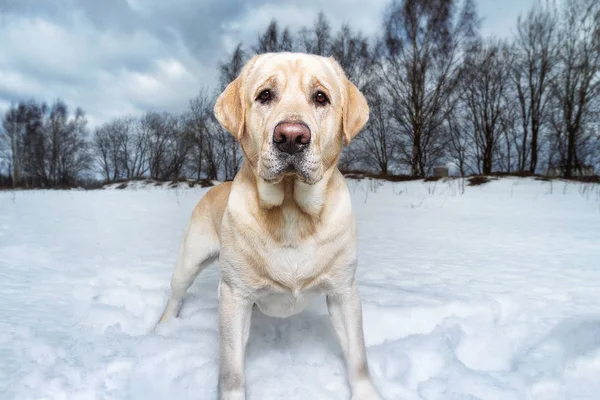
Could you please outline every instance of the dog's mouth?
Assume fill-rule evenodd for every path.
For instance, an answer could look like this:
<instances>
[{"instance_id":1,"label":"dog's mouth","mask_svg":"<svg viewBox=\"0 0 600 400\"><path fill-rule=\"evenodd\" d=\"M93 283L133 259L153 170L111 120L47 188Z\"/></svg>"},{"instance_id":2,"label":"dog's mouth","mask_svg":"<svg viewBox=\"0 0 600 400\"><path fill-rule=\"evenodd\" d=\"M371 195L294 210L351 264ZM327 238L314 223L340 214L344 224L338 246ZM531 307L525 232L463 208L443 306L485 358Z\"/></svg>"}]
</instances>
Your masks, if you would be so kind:
<instances>
[{"instance_id":1,"label":"dog's mouth","mask_svg":"<svg viewBox=\"0 0 600 400\"><path fill-rule=\"evenodd\" d=\"M272 184L276 184L281 182L285 178L294 178L311 185L316 183L321 179L317 179L310 174L306 171L292 163L291 163L276 171L271 170L268 174L261 174L262 179L266 182Z\"/></svg>"},{"instance_id":2,"label":"dog's mouth","mask_svg":"<svg viewBox=\"0 0 600 400\"><path fill-rule=\"evenodd\" d=\"M311 185L317 183L321 178L322 174L320 173L321 169L317 160L310 152L305 152L294 154L287 154L280 152L267 151L260 162L259 169L259 175L266 183L275 184L280 183L284 178L288 179L297 179L302 182Z\"/></svg>"}]
</instances>

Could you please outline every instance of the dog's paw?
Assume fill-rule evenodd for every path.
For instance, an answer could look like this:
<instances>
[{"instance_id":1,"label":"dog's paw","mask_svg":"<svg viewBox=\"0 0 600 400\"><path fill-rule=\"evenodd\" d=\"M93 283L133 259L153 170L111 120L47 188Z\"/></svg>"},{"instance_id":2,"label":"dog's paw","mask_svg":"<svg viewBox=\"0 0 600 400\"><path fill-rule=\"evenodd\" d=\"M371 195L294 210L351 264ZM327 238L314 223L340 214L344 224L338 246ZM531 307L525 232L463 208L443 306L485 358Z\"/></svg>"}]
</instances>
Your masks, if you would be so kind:
<instances>
[{"instance_id":1,"label":"dog's paw","mask_svg":"<svg viewBox=\"0 0 600 400\"><path fill-rule=\"evenodd\" d=\"M381 398L371 381L362 381L354 385L352 392L352 396L351 400L381 400Z\"/></svg>"},{"instance_id":2,"label":"dog's paw","mask_svg":"<svg viewBox=\"0 0 600 400\"><path fill-rule=\"evenodd\" d=\"M174 299L170 297L160 318L156 324L156 326L167 322L173 318L178 316L180 310L183 303Z\"/></svg>"},{"instance_id":3,"label":"dog's paw","mask_svg":"<svg viewBox=\"0 0 600 400\"><path fill-rule=\"evenodd\" d=\"M234 391L222 392L220 395L219 400L245 400L245 395L243 390L239 391Z\"/></svg>"}]
</instances>

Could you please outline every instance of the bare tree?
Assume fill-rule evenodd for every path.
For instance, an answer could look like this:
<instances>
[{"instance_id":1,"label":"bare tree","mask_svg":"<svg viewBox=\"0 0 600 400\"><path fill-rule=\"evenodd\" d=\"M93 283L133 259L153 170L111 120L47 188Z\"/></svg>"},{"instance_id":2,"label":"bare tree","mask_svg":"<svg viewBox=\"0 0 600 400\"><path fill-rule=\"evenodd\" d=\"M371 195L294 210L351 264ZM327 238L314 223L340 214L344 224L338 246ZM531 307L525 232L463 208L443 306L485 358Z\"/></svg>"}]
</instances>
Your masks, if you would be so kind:
<instances>
[{"instance_id":1,"label":"bare tree","mask_svg":"<svg viewBox=\"0 0 600 400\"><path fill-rule=\"evenodd\" d=\"M292 36L288 28L285 28L281 34L279 34L279 26L276 20L273 18L263 34L259 36L257 45L253 49L256 54L260 54L272 52L293 51L293 41Z\"/></svg>"},{"instance_id":2,"label":"bare tree","mask_svg":"<svg viewBox=\"0 0 600 400\"><path fill-rule=\"evenodd\" d=\"M302 28L299 33L299 37L298 41L302 52L324 56L330 56L332 52L331 44L332 40L331 35L331 27L329 22L323 12L320 12L312 28Z\"/></svg>"},{"instance_id":3,"label":"bare tree","mask_svg":"<svg viewBox=\"0 0 600 400\"><path fill-rule=\"evenodd\" d=\"M44 103L38 103L32 100L27 102L22 102L12 106L8 109L3 119L3 127L8 141L7 155L11 168L12 181L14 186L24 185L28 187L49 187L59 185L74 185L78 179L90 166L90 159L88 151L87 132L85 114L81 109L77 109L74 115L70 117L66 104L58 99L50 108Z\"/></svg>"},{"instance_id":4,"label":"bare tree","mask_svg":"<svg viewBox=\"0 0 600 400\"><path fill-rule=\"evenodd\" d=\"M110 181L113 176L113 166L111 162L109 139L107 132L103 127L97 127L94 131L92 142L92 151L93 157L103 176L106 181Z\"/></svg>"},{"instance_id":5,"label":"bare tree","mask_svg":"<svg viewBox=\"0 0 600 400\"><path fill-rule=\"evenodd\" d=\"M67 105L58 99L50 108L48 123L46 125L46 132L49 142L48 169L47 174L45 173L47 179L53 183L57 180L58 159L63 151L63 140L66 133L66 129L68 114Z\"/></svg>"},{"instance_id":6,"label":"bare tree","mask_svg":"<svg viewBox=\"0 0 600 400\"><path fill-rule=\"evenodd\" d=\"M522 142L522 137L521 132L522 126L519 122L519 113L521 109L519 105L514 100L514 91L509 90L505 97L504 105L500 113L500 129L501 135L499 147L496 159L496 169L509 173L516 171L525 172L521 169L522 161L522 153L519 146Z\"/></svg>"},{"instance_id":7,"label":"bare tree","mask_svg":"<svg viewBox=\"0 0 600 400\"><path fill-rule=\"evenodd\" d=\"M12 166L10 161L11 157L10 139L4 130L2 125L0 125L0 185L4 186L8 186L9 182L11 184L12 179L11 176Z\"/></svg>"},{"instance_id":8,"label":"bare tree","mask_svg":"<svg viewBox=\"0 0 600 400\"><path fill-rule=\"evenodd\" d=\"M450 160L458 169L461 176L464 177L468 170L468 160L471 138L468 134L468 130L466 126L467 120L465 107L461 107L464 104L452 101L455 106L453 112L447 114L444 126L448 139L448 155Z\"/></svg>"},{"instance_id":9,"label":"bare tree","mask_svg":"<svg viewBox=\"0 0 600 400\"><path fill-rule=\"evenodd\" d=\"M207 157L214 157L214 154L207 154L208 142L210 140L208 128L209 120L211 116L213 100L209 95L207 89L202 89L197 96L190 101L189 109L186 118L186 128L190 132L192 143L192 147L190 153L190 168L193 175L199 180L204 176L207 162Z\"/></svg>"},{"instance_id":10,"label":"bare tree","mask_svg":"<svg viewBox=\"0 0 600 400\"><path fill-rule=\"evenodd\" d=\"M65 131L65 135L62 142L62 150L58 158L56 184L69 185L74 185L83 174L90 170L92 162L88 137L87 120L84 112L81 108L77 108L72 119L68 121Z\"/></svg>"},{"instance_id":11,"label":"bare tree","mask_svg":"<svg viewBox=\"0 0 600 400\"><path fill-rule=\"evenodd\" d=\"M447 138L442 135L444 122L452 108L450 101L460 81L461 59L465 45L473 35L477 22L474 6L471 0L467 0L461 4L453 0L404 0L391 3L384 21L384 54L380 67L379 74L392 100L391 114L398 136L400 155L399 162L407 166L413 176L425 176L444 156Z\"/></svg>"},{"instance_id":12,"label":"bare tree","mask_svg":"<svg viewBox=\"0 0 600 400\"><path fill-rule=\"evenodd\" d=\"M124 172L125 165L123 148L129 134L130 123L127 118L118 118L108 122L96 128L94 132L92 148L96 162L100 169L106 181L114 181L128 177Z\"/></svg>"},{"instance_id":13,"label":"bare tree","mask_svg":"<svg viewBox=\"0 0 600 400\"><path fill-rule=\"evenodd\" d=\"M272 19L266 30L263 34L259 36L258 40L258 44L253 49L256 54L259 54L279 51L279 30L277 22L275 19Z\"/></svg>"},{"instance_id":14,"label":"bare tree","mask_svg":"<svg viewBox=\"0 0 600 400\"><path fill-rule=\"evenodd\" d=\"M506 101L506 89L508 85L508 68L510 64L508 46L495 40L477 44L465 60L464 78L465 86L464 100L468 111L468 116L477 156L477 164L480 173L491 174L494 163L494 157L498 149L503 132L502 119Z\"/></svg>"},{"instance_id":15,"label":"bare tree","mask_svg":"<svg viewBox=\"0 0 600 400\"><path fill-rule=\"evenodd\" d=\"M355 150L360 152L362 156L360 161L367 165L371 168L376 167L377 172L386 175L390 173L394 159L395 139L391 128L390 109L390 103L386 93L382 90L372 90L367 94L370 110L370 117L367 125L359 136L357 136L356 142L362 145Z\"/></svg>"},{"instance_id":16,"label":"bare tree","mask_svg":"<svg viewBox=\"0 0 600 400\"><path fill-rule=\"evenodd\" d=\"M74 115L70 120L67 106L62 100L58 100L50 107L48 117L44 127L47 148L46 153L45 171L39 173L50 186L61 185L71 185L75 184L78 176L81 172L88 169L90 165L90 157L88 152L87 131L86 127L87 123L83 110L77 109Z\"/></svg>"},{"instance_id":17,"label":"bare tree","mask_svg":"<svg viewBox=\"0 0 600 400\"><path fill-rule=\"evenodd\" d=\"M142 117L141 122L144 131L148 132L148 156L150 177L154 179L161 180L176 179L181 177L189 153L192 146L192 139L190 133L183 127L185 126L183 118L165 113L148 112Z\"/></svg>"},{"instance_id":18,"label":"bare tree","mask_svg":"<svg viewBox=\"0 0 600 400\"><path fill-rule=\"evenodd\" d=\"M369 91L375 84L375 70L378 55L375 50L370 44L368 39L360 32L354 31L348 24L344 24L333 40L331 46L331 54L340 65L349 79L362 91Z\"/></svg>"},{"instance_id":19,"label":"bare tree","mask_svg":"<svg viewBox=\"0 0 600 400\"><path fill-rule=\"evenodd\" d=\"M18 110L13 106L6 111L2 122L6 138L6 142L8 142L6 153L9 164L13 186L17 186L21 179L22 164L21 145L22 140L20 127L18 121Z\"/></svg>"},{"instance_id":20,"label":"bare tree","mask_svg":"<svg viewBox=\"0 0 600 400\"><path fill-rule=\"evenodd\" d=\"M547 119L548 111L549 87L556 62L556 55L559 45L556 41L557 21L555 13L550 9L536 4L526 16L518 18L515 46L516 57L512 65L511 74L516 90L519 106L519 117L522 128L522 137L520 142L519 169L522 173L525 169L534 174L538 164L538 148L540 135L543 124Z\"/></svg>"},{"instance_id":21,"label":"bare tree","mask_svg":"<svg viewBox=\"0 0 600 400\"><path fill-rule=\"evenodd\" d=\"M290 29L286 27L283 32L281 37L280 50L280 51L289 52L294 51L294 42L291 34L289 30Z\"/></svg>"},{"instance_id":22,"label":"bare tree","mask_svg":"<svg viewBox=\"0 0 600 400\"><path fill-rule=\"evenodd\" d=\"M572 177L574 170L582 166L582 158L581 149L586 145L585 134L585 126L588 121L591 101L600 94L600 3L594 0L573 0L564 3L558 34L558 42L557 77L551 82L552 100L552 108L551 121L554 137L555 149L559 155L564 172L564 176L568 178Z\"/></svg>"},{"instance_id":23,"label":"bare tree","mask_svg":"<svg viewBox=\"0 0 600 400\"><path fill-rule=\"evenodd\" d=\"M47 186L48 182L46 178L46 160L47 141L44 132L44 120L48 107L43 103L39 104L31 100L10 107L4 116L3 125L10 142L13 185L38 186Z\"/></svg>"},{"instance_id":24,"label":"bare tree","mask_svg":"<svg viewBox=\"0 0 600 400\"><path fill-rule=\"evenodd\" d=\"M126 178L129 179L142 178L148 171L149 133L140 119L128 117L125 122L127 125L127 135L123 138L122 147L123 171Z\"/></svg>"}]
</instances>

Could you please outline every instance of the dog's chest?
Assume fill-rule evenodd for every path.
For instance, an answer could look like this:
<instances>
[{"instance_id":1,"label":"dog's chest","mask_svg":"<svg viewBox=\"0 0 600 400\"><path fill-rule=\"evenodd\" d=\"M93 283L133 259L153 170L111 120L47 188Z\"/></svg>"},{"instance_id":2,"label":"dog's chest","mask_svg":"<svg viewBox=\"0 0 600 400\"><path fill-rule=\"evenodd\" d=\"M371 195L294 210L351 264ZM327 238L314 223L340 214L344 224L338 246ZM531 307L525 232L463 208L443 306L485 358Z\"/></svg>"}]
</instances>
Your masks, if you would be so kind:
<instances>
[{"instance_id":1,"label":"dog's chest","mask_svg":"<svg viewBox=\"0 0 600 400\"><path fill-rule=\"evenodd\" d=\"M308 243L294 247L272 247L263 249L264 259L264 271L268 277L283 286L293 290L299 290L307 286L324 270L324 265L327 261L322 251L317 244L315 240L309 240Z\"/></svg>"},{"instance_id":2,"label":"dog's chest","mask_svg":"<svg viewBox=\"0 0 600 400\"><path fill-rule=\"evenodd\" d=\"M331 270L337 270L341 268L329 268L340 262L335 256L336 252L325 246L310 243L294 248L272 248L265 252L267 256L264 261L264 280L265 284L256 294L256 303L263 313L277 317L286 317L297 313L306 308L315 297L324 292L328 291L337 277L336 274L331 274Z\"/></svg>"},{"instance_id":3,"label":"dog's chest","mask_svg":"<svg viewBox=\"0 0 600 400\"><path fill-rule=\"evenodd\" d=\"M320 248L316 245L310 243L296 248L276 248L264 249L264 256L262 268L262 276L260 288L254 292L255 303L263 313L275 317L287 317L295 314L305 309L316 296L327 290L327 282L326 264L330 259L320 252Z\"/></svg>"}]
</instances>

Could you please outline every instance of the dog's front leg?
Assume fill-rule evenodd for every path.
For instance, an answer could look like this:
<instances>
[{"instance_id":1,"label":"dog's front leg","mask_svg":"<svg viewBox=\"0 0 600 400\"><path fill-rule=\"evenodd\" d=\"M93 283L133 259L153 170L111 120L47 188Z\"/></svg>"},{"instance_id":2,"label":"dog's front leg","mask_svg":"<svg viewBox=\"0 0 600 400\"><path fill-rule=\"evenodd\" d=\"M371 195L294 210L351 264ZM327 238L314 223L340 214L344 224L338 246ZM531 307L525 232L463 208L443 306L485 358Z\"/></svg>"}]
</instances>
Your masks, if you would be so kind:
<instances>
[{"instance_id":1,"label":"dog's front leg","mask_svg":"<svg viewBox=\"0 0 600 400\"><path fill-rule=\"evenodd\" d=\"M380 398L371 381L368 367L363 333L362 318L362 312L358 290L354 281L349 289L328 295L327 300L328 309L335 330L338 336L346 361L348 373L348 379L351 387L353 400L374 400Z\"/></svg>"},{"instance_id":2,"label":"dog's front leg","mask_svg":"<svg viewBox=\"0 0 600 400\"><path fill-rule=\"evenodd\" d=\"M219 288L219 332L220 354L219 385L220 400L241 400L245 399L244 371L245 349L248 340L252 309L253 304L245 298L236 293L225 281L221 280Z\"/></svg>"}]
</instances>

